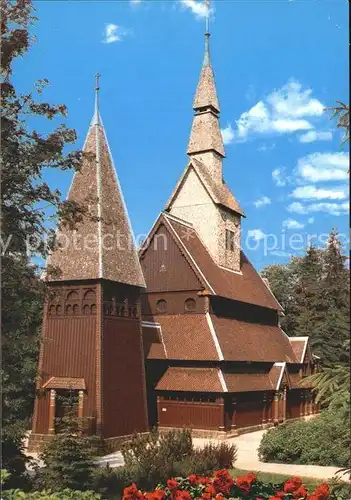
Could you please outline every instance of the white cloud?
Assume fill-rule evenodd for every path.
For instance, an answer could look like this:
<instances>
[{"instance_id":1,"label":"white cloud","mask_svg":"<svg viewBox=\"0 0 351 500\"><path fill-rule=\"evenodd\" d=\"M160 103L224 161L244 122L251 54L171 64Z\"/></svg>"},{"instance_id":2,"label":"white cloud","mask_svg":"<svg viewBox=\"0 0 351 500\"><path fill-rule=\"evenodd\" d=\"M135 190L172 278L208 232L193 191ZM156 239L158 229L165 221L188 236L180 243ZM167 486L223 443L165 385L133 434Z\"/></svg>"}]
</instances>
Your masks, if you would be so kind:
<instances>
[{"instance_id":1,"label":"white cloud","mask_svg":"<svg viewBox=\"0 0 351 500\"><path fill-rule=\"evenodd\" d=\"M259 241L265 238L266 236L266 234L260 229L254 229L248 231L248 236L256 241Z\"/></svg>"},{"instance_id":2,"label":"white cloud","mask_svg":"<svg viewBox=\"0 0 351 500\"><path fill-rule=\"evenodd\" d=\"M347 192L346 188L342 187L332 188L328 189L318 188L312 185L309 185L296 188L291 194L292 197L298 199L303 199L307 200L312 199L326 199L339 200L347 198Z\"/></svg>"},{"instance_id":3,"label":"white cloud","mask_svg":"<svg viewBox=\"0 0 351 500\"><path fill-rule=\"evenodd\" d=\"M197 19L201 19L205 18L213 13L213 6L209 9L204 1L194 0L180 0L180 3L185 7L190 9Z\"/></svg>"},{"instance_id":4,"label":"white cloud","mask_svg":"<svg viewBox=\"0 0 351 500\"><path fill-rule=\"evenodd\" d=\"M223 142L225 145L229 144L233 141L234 137L234 132L230 124L228 124L227 128L221 129L221 131Z\"/></svg>"},{"instance_id":5,"label":"white cloud","mask_svg":"<svg viewBox=\"0 0 351 500\"><path fill-rule=\"evenodd\" d=\"M142 0L130 0L130 3L134 6L140 5L142 2Z\"/></svg>"},{"instance_id":6,"label":"white cloud","mask_svg":"<svg viewBox=\"0 0 351 500\"><path fill-rule=\"evenodd\" d=\"M255 208L259 208L272 203L270 198L266 196L262 196L262 197L255 201L254 204L257 207Z\"/></svg>"},{"instance_id":7,"label":"white cloud","mask_svg":"<svg viewBox=\"0 0 351 500\"><path fill-rule=\"evenodd\" d=\"M347 152L341 152L337 153L315 153L302 158L298 160L297 169L297 174L300 176L302 180L311 182L330 181L343 180L348 178L349 158Z\"/></svg>"},{"instance_id":8,"label":"white cloud","mask_svg":"<svg viewBox=\"0 0 351 500\"><path fill-rule=\"evenodd\" d=\"M313 224L315 220L314 217L310 217L310 219L309 217L307 221L308 223L309 224Z\"/></svg>"},{"instance_id":9,"label":"white cloud","mask_svg":"<svg viewBox=\"0 0 351 500\"><path fill-rule=\"evenodd\" d=\"M104 43L108 44L112 43L119 42L123 41L125 35L129 34L129 31L122 27L112 23L109 23L105 25L103 44Z\"/></svg>"},{"instance_id":10,"label":"white cloud","mask_svg":"<svg viewBox=\"0 0 351 500\"><path fill-rule=\"evenodd\" d=\"M306 133L302 135L299 136L299 141L302 143L309 143L317 141L327 141L332 140L333 134L332 136L332 132L329 131L325 132L319 132L315 130L311 130Z\"/></svg>"},{"instance_id":11,"label":"white cloud","mask_svg":"<svg viewBox=\"0 0 351 500\"><path fill-rule=\"evenodd\" d=\"M274 114L291 118L300 118L306 116L319 116L324 112L325 106L317 99L311 97L312 89L302 90L302 86L298 81L290 80L287 84L277 91L272 92L267 98L267 102L271 104Z\"/></svg>"},{"instance_id":12,"label":"white cloud","mask_svg":"<svg viewBox=\"0 0 351 500\"><path fill-rule=\"evenodd\" d=\"M286 185L287 183L287 179L285 175L285 168L277 168L272 171L272 178L276 185L280 187L282 187Z\"/></svg>"},{"instance_id":13,"label":"white cloud","mask_svg":"<svg viewBox=\"0 0 351 500\"><path fill-rule=\"evenodd\" d=\"M259 152L263 152L270 151L274 149L275 149L275 143L268 145L266 143L262 143L257 149Z\"/></svg>"},{"instance_id":14,"label":"white cloud","mask_svg":"<svg viewBox=\"0 0 351 500\"><path fill-rule=\"evenodd\" d=\"M346 215L349 211L349 206L348 202L342 203L326 203L324 202L307 205L303 205L299 202L293 202L287 207L288 211L297 213L301 214L305 214L319 212L324 212L337 216L342 215Z\"/></svg>"},{"instance_id":15,"label":"white cloud","mask_svg":"<svg viewBox=\"0 0 351 500\"><path fill-rule=\"evenodd\" d=\"M282 225L284 228L291 229L302 229L304 228L304 224L302 224L297 221L293 219L287 219L283 221Z\"/></svg>"},{"instance_id":16,"label":"white cloud","mask_svg":"<svg viewBox=\"0 0 351 500\"><path fill-rule=\"evenodd\" d=\"M236 120L236 127L234 139L238 142L245 142L251 134L287 134L299 131L308 131L314 129L314 125L310 121L311 118L320 116L323 112L325 107L318 99L311 97L312 89L302 89L302 85L298 81L290 80L286 85L268 95L265 100L260 101L248 111L242 113L238 120Z\"/></svg>"}]
</instances>

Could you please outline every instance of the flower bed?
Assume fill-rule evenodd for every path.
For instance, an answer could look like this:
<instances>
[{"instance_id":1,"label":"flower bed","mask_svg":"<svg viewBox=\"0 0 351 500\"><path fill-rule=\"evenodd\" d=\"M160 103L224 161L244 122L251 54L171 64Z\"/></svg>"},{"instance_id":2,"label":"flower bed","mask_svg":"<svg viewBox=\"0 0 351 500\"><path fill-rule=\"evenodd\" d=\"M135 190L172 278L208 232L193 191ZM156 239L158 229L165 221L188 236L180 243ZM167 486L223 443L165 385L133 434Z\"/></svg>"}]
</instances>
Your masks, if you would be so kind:
<instances>
[{"instance_id":1,"label":"flower bed","mask_svg":"<svg viewBox=\"0 0 351 500\"><path fill-rule=\"evenodd\" d=\"M259 481L254 473L249 473L244 476L238 476L235 480L226 469L215 471L213 478L201 476L191 475L186 478L173 478L168 480L166 485L160 485L152 492L141 492L134 483L131 486L124 489L123 500L185 500L198 499L207 500L214 499L219 500L223 498L253 500L326 500L332 498L327 484L320 484L314 491L308 492L307 488L302 484L302 480L297 477L292 477L282 484L267 484Z\"/></svg>"}]
</instances>

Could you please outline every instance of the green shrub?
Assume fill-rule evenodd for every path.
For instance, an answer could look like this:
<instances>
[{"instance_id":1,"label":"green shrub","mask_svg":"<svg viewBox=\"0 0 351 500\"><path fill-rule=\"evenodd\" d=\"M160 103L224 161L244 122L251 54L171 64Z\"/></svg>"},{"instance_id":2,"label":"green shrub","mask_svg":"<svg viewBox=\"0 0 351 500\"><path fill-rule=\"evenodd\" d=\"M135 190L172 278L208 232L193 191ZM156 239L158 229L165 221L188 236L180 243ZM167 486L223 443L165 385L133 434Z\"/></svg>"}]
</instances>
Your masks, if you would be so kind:
<instances>
[{"instance_id":1,"label":"green shrub","mask_svg":"<svg viewBox=\"0 0 351 500\"><path fill-rule=\"evenodd\" d=\"M185 430L176 430L161 434L156 430L144 435L136 435L129 441L123 444L121 450L125 464L124 470L125 476L125 480L131 482L137 482L144 488L149 488L154 486L159 482L163 481L169 477L173 476L178 463L182 461L187 457L191 456L193 452L193 448L191 436L191 431Z\"/></svg>"},{"instance_id":2,"label":"green shrub","mask_svg":"<svg viewBox=\"0 0 351 500\"><path fill-rule=\"evenodd\" d=\"M192 455L178 465L177 469L178 475L186 476L191 474L206 475L212 474L215 470L224 469L224 468L229 469L233 468L237 455L237 447L234 445L230 445L224 442L216 444L208 443L201 449L195 449Z\"/></svg>"},{"instance_id":3,"label":"green shrub","mask_svg":"<svg viewBox=\"0 0 351 500\"><path fill-rule=\"evenodd\" d=\"M338 413L334 413L329 411L325 411L319 416L309 421L299 421L291 423L287 423L276 428L269 430L263 437L259 447L258 452L260 459L266 462L279 462L327 466L348 467L350 463L350 447L351 441L344 421Z\"/></svg>"},{"instance_id":4,"label":"green shrub","mask_svg":"<svg viewBox=\"0 0 351 500\"><path fill-rule=\"evenodd\" d=\"M85 492L66 489L56 492L52 492L49 490L46 491L26 493L20 490L16 489L17 490L8 490L2 492L2 500L18 500L22 499L29 500L100 500L102 496L98 494L91 491L85 491Z\"/></svg>"}]
</instances>

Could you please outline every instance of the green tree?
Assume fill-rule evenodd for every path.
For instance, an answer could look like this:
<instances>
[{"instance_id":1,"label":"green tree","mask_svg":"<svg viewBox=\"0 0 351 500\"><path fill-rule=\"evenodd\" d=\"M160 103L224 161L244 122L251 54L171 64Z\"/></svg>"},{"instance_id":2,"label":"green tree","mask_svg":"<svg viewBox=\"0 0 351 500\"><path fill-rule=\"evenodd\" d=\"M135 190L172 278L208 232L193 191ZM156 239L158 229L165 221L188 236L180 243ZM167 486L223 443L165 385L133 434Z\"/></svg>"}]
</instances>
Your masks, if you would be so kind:
<instances>
[{"instance_id":1,"label":"green tree","mask_svg":"<svg viewBox=\"0 0 351 500\"><path fill-rule=\"evenodd\" d=\"M321 250L311 246L302 258L294 258L288 263L281 266L269 266L262 271L262 275L268 279L272 291L284 308L285 316L282 321L282 326L289 336L309 336L313 352L321 357L322 365L326 366L337 363L347 363L349 358L349 346L346 342L349 335L349 274L346 264L346 258L342 252L342 248L337 231L332 229L326 249Z\"/></svg>"},{"instance_id":2,"label":"green tree","mask_svg":"<svg viewBox=\"0 0 351 500\"><path fill-rule=\"evenodd\" d=\"M337 127L344 129L344 136L342 141L342 145L350 141L350 105L337 101L337 105L333 107L327 109L332 112L331 118L336 118L337 122Z\"/></svg>"},{"instance_id":3,"label":"green tree","mask_svg":"<svg viewBox=\"0 0 351 500\"><path fill-rule=\"evenodd\" d=\"M52 105L35 96L41 94L48 83L45 79L38 81L32 90L25 94L17 92L12 80L12 66L15 59L24 56L33 41L28 30L34 21L31 0L2 0L1 5L1 103L2 107L1 124L1 166L2 170L1 183L2 323L2 389L2 441L3 465L12 475L14 481L18 483L17 473L25 470L21 444L25 431L29 428L34 396L34 385L38 347L38 336L44 287L39 277L38 268L32 264L33 254L45 258L49 249L44 240L53 233L48 218L48 208L54 218L59 216L65 224L73 224L82 217L85 208L69 202L61 202L60 191L51 189L43 180L43 170L50 167L57 170L78 169L82 156L81 151L64 153L64 148L76 140L75 131L60 125L44 135L29 126L29 119L40 117L47 122L46 129L53 120L65 118L67 111L65 105ZM28 242L35 243L35 249L29 249Z\"/></svg>"},{"instance_id":4,"label":"green tree","mask_svg":"<svg viewBox=\"0 0 351 500\"><path fill-rule=\"evenodd\" d=\"M44 462L44 467L37 469L37 475L36 482L39 489L50 489L54 491L66 489L67 488L75 490L90 490L94 480L93 474L96 467L94 460L98 453L100 442L99 437L90 437L84 435L84 423L82 419L78 419L75 415L76 407L73 407L60 421L60 430L46 446L40 455L40 459Z\"/></svg>"},{"instance_id":5,"label":"green tree","mask_svg":"<svg viewBox=\"0 0 351 500\"><path fill-rule=\"evenodd\" d=\"M342 247L337 230L333 229L330 234L327 247L323 253L324 271L322 284L321 297L327 312L324 319L323 340L326 344L328 350L326 360L330 364L341 362L347 363L349 359L349 348L346 343L349 338L350 322L349 318L350 298L350 290L349 271L346 266L346 257L342 252Z\"/></svg>"}]
</instances>

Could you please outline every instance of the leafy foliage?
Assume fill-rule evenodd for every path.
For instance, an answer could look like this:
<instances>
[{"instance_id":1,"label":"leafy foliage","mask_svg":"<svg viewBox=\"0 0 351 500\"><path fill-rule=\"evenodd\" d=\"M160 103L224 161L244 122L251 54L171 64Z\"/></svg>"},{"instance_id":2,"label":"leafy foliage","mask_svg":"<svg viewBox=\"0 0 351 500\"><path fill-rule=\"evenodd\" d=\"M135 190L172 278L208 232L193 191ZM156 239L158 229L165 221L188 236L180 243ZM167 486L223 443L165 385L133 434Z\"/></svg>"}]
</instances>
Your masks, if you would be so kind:
<instances>
[{"instance_id":1,"label":"leafy foliage","mask_svg":"<svg viewBox=\"0 0 351 500\"><path fill-rule=\"evenodd\" d=\"M54 233L47 218L61 216L63 223L71 224L79 220L85 212L85 208L69 202L61 202L60 191L51 189L42 179L43 170L49 168L59 170L78 169L82 156L80 151L65 153L66 146L75 142L76 136L75 131L67 128L62 123L43 135L28 124L41 122L47 131L53 120L63 120L68 113L64 105L52 105L43 101L42 94L48 82L45 78L37 82L32 90L26 93L17 92L12 80L12 66L15 59L24 56L34 41L28 30L34 22L33 7L30 0L3 0L1 4L1 50L2 64L1 103L2 107L1 124L1 166L2 170L1 187L2 194L1 203L2 298L2 419L3 428L2 437L3 465L12 473L11 479L18 485L18 475L24 471L25 463L22 446L22 440L29 426L34 401L36 365L39 345L38 334L41 320L44 286L38 275L38 269L31 261L33 255L45 257L50 247L46 242Z\"/></svg>"},{"instance_id":2,"label":"leafy foliage","mask_svg":"<svg viewBox=\"0 0 351 500\"><path fill-rule=\"evenodd\" d=\"M60 491L54 492L49 490L43 491L29 492L31 493L25 492L18 489L14 490L7 490L2 493L2 500L15 500L19 499L32 500L101 500L101 495L92 491L87 491L85 492L66 489Z\"/></svg>"},{"instance_id":3,"label":"leafy foliage","mask_svg":"<svg viewBox=\"0 0 351 500\"><path fill-rule=\"evenodd\" d=\"M350 463L350 449L351 441L349 433L345 430L345 423L338 413L329 411L325 411L319 416L309 421L299 421L285 424L270 430L264 434L258 451L260 459L267 462L273 462L318 465L325 466L348 467Z\"/></svg>"},{"instance_id":4,"label":"leafy foliage","mask_svg":"<svg viewBox=\"0 0 351 500\"><path fill-rule=\"evenodd\" d=\"M202 449L194 449L190 430L172 431L162 434L155 430L148 435L139 435L134 437L131 442L126 442L121 450L125 461L125 467L120 469L118 473L122 481L126 484L134 481L146 488L154 487L159 482L165 481L168 477L195 473L200 474L209 474L220 468L231 468L236 460L237 452L236 446L225 443L209 444Z\"/></svg>"},{"instance_id":5,"label":"leafy foliage","mask_svg":"<svg viewBox=\"0 0 351 500\"><path fill-rule=\"evenodd\" d=\"M350 141L350 104L345 104L337 100L337 106L332 107L328 108L332 113L330 119L337 118L337 127L345 129L345 134L341 144L343 144Z\"/></svg>"},{"instance_id":6,"label":"leafy foliage","mask_svg":"<svg viewBox=\"0 0 351 500\"><path fill-rule=\"evenodd\" d=\"M346 258L343 254L337 231L333 229L330 234L328 243L325 249L320 249L310 246L304 256L300 258L293 258L288 264L269 266L262 271L263 277L267 278L272 291L284 308L285 316L282 320L282 327L289 336L309 336L313 353L321 357L321 365L326 366L348 363L349 357L349 347L346 343L349 338L349 309L350 303L349 293L350 285L349 274L346 264Z\"/></svg>"}]
</instances>

